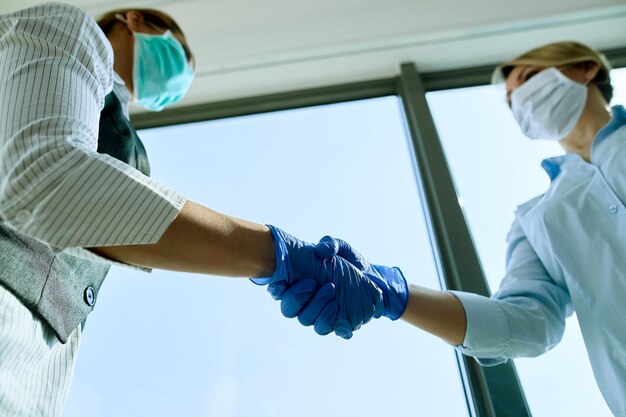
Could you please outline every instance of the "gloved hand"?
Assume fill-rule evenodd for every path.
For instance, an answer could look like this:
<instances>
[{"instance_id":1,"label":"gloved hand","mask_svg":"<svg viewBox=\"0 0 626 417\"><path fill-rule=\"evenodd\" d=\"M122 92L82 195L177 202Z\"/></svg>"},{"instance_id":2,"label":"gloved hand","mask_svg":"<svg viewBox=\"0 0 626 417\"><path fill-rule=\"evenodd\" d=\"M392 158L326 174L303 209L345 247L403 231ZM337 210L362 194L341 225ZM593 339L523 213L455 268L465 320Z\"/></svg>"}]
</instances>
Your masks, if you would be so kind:
<instances>
[{"instance_id":1,"label":"gloved hand","mask_svg":"<svg viewBox=\"0 0 626 417\"><path fill-rule=\"evenodd\" d=\"M287 317L294 317L298 315L301 323L309 325L314 324L315 331L319 334L327 334L334 330L338 336L349 339L354 331L373 317L380 317L384 309L383 295L380 289L350 262L339 256L334 256L324 259L319 256L315 245L300 240L273 226L269 226L273 234L276 250L276 269L271 278L252 278L252 281L260 285L268 284L268 290L273 298L281 300L281 312Z\"/></svg>"},{"instance_id":2,"label":"gloved hand","mask_svg":"<svg viewBox=\"0 0 626 417\"><path fill-rule=\"evenodd\" d=\"M324 259L329 259L335 256L343 258L359 269L367 277L371 280L382 290L385 309L383 315L393 320L400 318L403 314L408 303L408 287L407 282L399 268L380 265L372 265L358 252L353 249L346 241L328 236L321 239L316 248L317 254Z\"/></svg>"}]
</instances>

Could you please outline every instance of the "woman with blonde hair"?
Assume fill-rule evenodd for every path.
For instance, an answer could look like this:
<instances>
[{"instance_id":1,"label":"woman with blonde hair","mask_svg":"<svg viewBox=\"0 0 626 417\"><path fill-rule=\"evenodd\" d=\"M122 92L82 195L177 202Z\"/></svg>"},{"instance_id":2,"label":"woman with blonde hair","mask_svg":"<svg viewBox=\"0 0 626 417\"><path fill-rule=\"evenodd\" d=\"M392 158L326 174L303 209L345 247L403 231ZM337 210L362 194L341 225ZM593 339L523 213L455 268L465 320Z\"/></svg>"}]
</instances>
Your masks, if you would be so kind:
<instances>
[{"instance_id":1,"label":"woman with blonde hair","mask_svg":"<svg viewBox=\"0 0 626 417\"><path fill-rule=\"evenodd\" d=\"M626 236L626 109L620 105L608 107L613 93L609 75L611 68L604 56L591 48L576 42L557 42L534 49L497 67L493 75L493 82L506 85L506 100L522 130L530 139L558 140L567 154L544 160L543 165L552 182L545 193L519 206L514 223L508 235L507 271L498 291L490 297L455 291L437 291L410 285L408 305L401 313L401 318L443 339L485 366L500 364L512 358L538 356L555 346L562 339L566 317L576 312L597 383L612 412L617 416L626 417ZM326 238L327 255L338 254L364 270L381 268L369 264L344 241Z\"/></svg>"}]
</instances>

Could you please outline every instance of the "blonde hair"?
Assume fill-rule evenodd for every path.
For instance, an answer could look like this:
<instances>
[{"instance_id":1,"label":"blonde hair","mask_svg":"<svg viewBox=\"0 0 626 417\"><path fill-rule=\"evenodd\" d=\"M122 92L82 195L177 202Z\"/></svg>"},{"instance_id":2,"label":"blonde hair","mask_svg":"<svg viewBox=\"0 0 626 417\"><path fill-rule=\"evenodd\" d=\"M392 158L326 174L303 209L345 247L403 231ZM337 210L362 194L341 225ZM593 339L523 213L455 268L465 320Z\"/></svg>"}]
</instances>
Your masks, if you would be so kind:
<instances>
[{"instance_id":1,"label":"blonde hair","mask_svg":"<svg viewBox=\"0 0 626 417\"><path fill-rule=\"evenodd\" d=\"M600 65L600 69L597 74L591 82L597 85L606 101L610 103L613 93L613 88L610 82L610 72L612 68L605 56L592 48L579 42L565 41L545 45L531 50L519 56L496 67L492 76L492 83L497 84L505 82L512 69L516 66L522 65L524 66L557 67L568 65L573 65L587 63L596 63Z\"/></svg>"},{"instance_id":2,"label":"blonde hair","mask_svg":"<svg viewBox=\"0 0 626 417\"><path fill-rule=\"evenodd\" d=\"M103 32L108 35L114 27L116 25L122 23L118 20L117 15L124 15L130 11L136 11L142 14L145 20L146 21L161 28L169 30L182 36L184 42L181 42L186 55L187 60L192 63L193 59L193 55L187 43L185 35L180 27L172 17L165 13L158 10L151 9L131 8L127 8L123 9L118 9L107 12L98 19L97 22Z\"/></svg>"}]
</instances>

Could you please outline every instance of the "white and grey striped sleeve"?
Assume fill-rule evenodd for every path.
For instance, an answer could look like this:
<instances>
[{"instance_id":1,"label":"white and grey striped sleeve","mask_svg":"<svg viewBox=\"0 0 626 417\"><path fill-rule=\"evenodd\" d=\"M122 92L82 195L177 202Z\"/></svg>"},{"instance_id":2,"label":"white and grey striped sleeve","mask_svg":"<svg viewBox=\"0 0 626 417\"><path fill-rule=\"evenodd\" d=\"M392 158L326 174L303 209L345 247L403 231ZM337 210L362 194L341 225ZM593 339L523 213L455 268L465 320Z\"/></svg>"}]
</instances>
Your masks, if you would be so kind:
<instances>
[{"instance_id":1,"label":"white and grey striped sleeve","mask_svg":"<svg viewBox=\"0 0 626 417\"><path fill-rule=\"evenodd\" d=\"M20 231L46 242L57 251L73 248L155 243L179 213L185 201L183 196L145 176L133 168L107 155L97 153L99 118L106 94L111 91L113 79L113 54L110 44L93 19L76 7L58 3L48 3L8 15L0 16L0 217Z\"/></svg>"}]
</instances>

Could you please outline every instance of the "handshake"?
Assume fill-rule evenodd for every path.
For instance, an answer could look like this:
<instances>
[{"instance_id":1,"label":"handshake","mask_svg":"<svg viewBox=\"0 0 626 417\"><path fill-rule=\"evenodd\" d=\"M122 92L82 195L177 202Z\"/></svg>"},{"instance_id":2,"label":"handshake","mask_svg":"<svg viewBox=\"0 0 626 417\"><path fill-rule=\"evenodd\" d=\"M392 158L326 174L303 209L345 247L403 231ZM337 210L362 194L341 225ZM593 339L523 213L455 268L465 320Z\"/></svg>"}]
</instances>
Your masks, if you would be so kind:
<instances>
[{"instance_id":1,"label":"handshake","mask_svg":"<svg viewBox=\"0 0 626 417\"><path fill-rule=\"evenodd\" d=\"M269 226L273 235L276 253L276 270L270 278L251 278L258 285L268 285L268 291L274 299L281 301L281 310L283 315L289 318L297 317L300 323L305 326L313 325L316 332L322 336L332 332L345 339L351 338L354 331L373 318L388 317L393 320L400 318L405 311L408 300L408 288L406 280L398 267L391 268L380 265L371 265L345 241L326 236L316 245L302 241L273 226Z\"/></svg>"}]
</instances>

